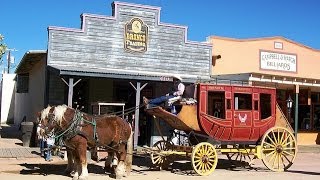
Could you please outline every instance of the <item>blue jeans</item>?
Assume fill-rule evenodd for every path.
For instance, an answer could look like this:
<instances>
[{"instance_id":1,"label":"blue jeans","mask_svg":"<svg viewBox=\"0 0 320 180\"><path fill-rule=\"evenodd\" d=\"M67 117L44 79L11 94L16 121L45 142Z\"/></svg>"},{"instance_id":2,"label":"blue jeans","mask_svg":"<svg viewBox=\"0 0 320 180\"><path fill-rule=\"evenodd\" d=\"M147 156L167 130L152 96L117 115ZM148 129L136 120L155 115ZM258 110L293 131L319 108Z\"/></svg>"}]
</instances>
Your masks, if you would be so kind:
<instances>
[{"instance_id":1,"label":"blue jeans","mask_svg":"<svg viewBox=\"0 0 320 180\"><path fill-rule=\"evenodd\" d=\"M52 158L51 149L52 145L47 145L49 144L45 143L46 145L46 149L44 154L45 156L45 160L47 161L51 159Z\"/></svg>"},{"instance_id":2,"label":"blue jeans","mask_svg":"<svg viewBox=\"0 0 320 180\"><path fill-rule=\"evenodd\" d=\"M44 155L45 141L43 139L39 139L39 144L41 156L45 156Z\"/></svg>"},{"instance_id":3,"label":"blue jeans","mask_svg":"<svg viewBox=\"0 0 320 180\"><path fill-rule=\"evenodd\" d=\"M162 96L149 100L149 104L154 105L152 106L157 106L167 101L171 98L176 97L172 95L168 95L170 96Z\"/></svg>"}]
</instances>

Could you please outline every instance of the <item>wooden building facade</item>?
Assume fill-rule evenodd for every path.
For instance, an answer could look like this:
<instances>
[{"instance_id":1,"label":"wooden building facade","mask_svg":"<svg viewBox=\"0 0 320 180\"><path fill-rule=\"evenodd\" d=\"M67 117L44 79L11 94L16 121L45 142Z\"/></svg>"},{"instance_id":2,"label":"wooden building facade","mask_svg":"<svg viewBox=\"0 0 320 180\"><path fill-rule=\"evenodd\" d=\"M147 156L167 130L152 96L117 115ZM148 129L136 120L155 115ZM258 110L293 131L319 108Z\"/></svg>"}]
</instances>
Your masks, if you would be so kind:
<instances>
[{"instance_id":1,"label":"wooden building facade","mask_svg":"<svg viewBox=\"0 0 320 180\"><path fill-rule=\"evenodd\" d=\"M17 112L17 122L24 116L31 120L35 118L35 109L39 110L48 105L65 104L89 113L95 113L97 107L93 106L99 102L114 103L124 103L126 108L138 106L143 95L150 98L165 94L172 81L172 75L179 74L187 84L201 80L209 80L211 73L212 46L208 43L187 41L187 27L178 25L164 23L160 22L160 8L156 7L118 2L113 2L112 7L112 16L85 14L81 14L81 28L48 27L48 47L47 52L27 53L15 71L21 84L25 84L26 78L37 79L43 89L41 92L36 91L39 97L34 97L38 103L36 107L25 107L25 104L31 102L29 95L35 92L30 92L33 88L22 92L18 95L23 97L20 102L16 104L16 109L24 108L23 112L33 112L27 113ZM158 136L151 130L153 125L146 117L141 115L142 111L138 109L134 112L135 126L135 134L136 146L138 135L143 139L149 139ZM101 107L102 113L106 113L119 110L120 107ZM142 140L141 144L152 144L151 140ZM45 73L32 73L36 68ZM45 78L34 78L34 76L41 77Z\"/></svg>"}]
</instances>

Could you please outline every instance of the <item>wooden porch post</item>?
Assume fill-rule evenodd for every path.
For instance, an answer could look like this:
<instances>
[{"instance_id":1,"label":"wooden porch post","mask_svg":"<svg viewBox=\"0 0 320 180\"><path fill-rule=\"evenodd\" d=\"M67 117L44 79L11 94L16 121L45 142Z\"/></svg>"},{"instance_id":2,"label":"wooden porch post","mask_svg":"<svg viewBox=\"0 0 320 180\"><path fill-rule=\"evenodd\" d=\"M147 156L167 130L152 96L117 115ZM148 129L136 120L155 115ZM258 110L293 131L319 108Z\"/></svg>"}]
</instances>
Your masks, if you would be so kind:
<instances>
[{"instance_id":1,"label":"wooden porch post","mask_svg":"<svg viewBox=\"0 0 320 180\"><path fill-rule=\"evenodd\" d=\"M74 79L70 77L69 79L69 83L67 83L62 77L61 80L69 87L68 92L68 106L72 108L73 96L73 87L77 85L81 80L80 78L76 83L74 83Z\"/></svg>"},{"instance_id":2,"label":"wooden porch post","mask_svg":"<svg viewBox=\"0 0 320 180\"><path fill-rule=\"evenodd\" d=\"M147 83L140 87L140 82L137 82L137 86L135 87L130 81L130 85L136 90L136 106L135 113L134 130L131 134L127 144L127 148L126 167L126 171L129 176L130 173L132 168L133 150L137 148L138 137L139 123L139 115L140 97L140 93L143 88L147 85ZM134 138L133 136L134 134Z\"/></svg>"},{"instance_id":3,"label":"wooden porch post","mask_svg":"<svg viewBox=\"0 0 320 180\"><path fill-rule=\"evenodd\" d=\"M297 141L298 144L297 134L298 132L298 100L299 90L299 86L297 83L295 86L295 129L294 127L295 131L295 137Z\"/></svg>"},{"instance_id":4,"label":"wooden porch post","mask_svg":"<svg viewBox=\"0 0 320 180\"><path fill-rule=\"evenodd\" d=\"M68 106L72 108L73 93L73 89L74 85L73 87L73 81L74 79L73 78L69 78L69 83L68 87L69 85L68 94Z\"/></svg>"},{"instance_id":5,"label":"wooden porch post","mask_svg":"<svg viewBox=\"0 0 320 180\"><path fill-rule=\"evenodd\" d=\"M70 77L69 79L69 83L67 83L62 77L61 80L69 87L68 92L68 106L72 108L73 94L73 87L82 80L80 78L76 83L72 83L74 82L74 79ZM64 156L64 160L67 161L67 151L65 151Z\"/></svg>"},{"instance_id":6,"label":"wooden porch post","mask_svg":"<svg viewBox=\"0 0 320 180\"><path fill-rule=\"evenodd\" d=\"M136 149L137 147L138 140L139 124L139 108L138 108L140 105L140 96L141 90L149 83L144 84L141 88L141 86L140 82L137 82L137 86L135 87L130 81L131 86L136 90L136 103L135 116L134 133L134 142L133 149Z\"/></svg>"}]
</instances>

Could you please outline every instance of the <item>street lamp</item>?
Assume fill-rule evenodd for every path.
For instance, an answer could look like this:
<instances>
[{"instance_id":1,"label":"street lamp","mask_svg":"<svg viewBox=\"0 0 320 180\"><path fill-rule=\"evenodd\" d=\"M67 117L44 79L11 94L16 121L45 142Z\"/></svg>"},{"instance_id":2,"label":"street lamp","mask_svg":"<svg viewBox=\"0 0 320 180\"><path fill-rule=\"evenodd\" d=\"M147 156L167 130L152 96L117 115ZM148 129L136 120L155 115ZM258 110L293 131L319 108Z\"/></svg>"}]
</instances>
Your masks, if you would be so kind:
<instances>
[{"instance_id":1,"label":"street lamp","mask_svg":"<svg viewBox=\"0 0 320 180\"><path fill-rule=\"evenodd\" d=\"M287 102L288 116L289 121L291 124L291 111L293 103L293 101L290 95L289 95L288 99L285 101Z\"/></svg>"}]
</instances>

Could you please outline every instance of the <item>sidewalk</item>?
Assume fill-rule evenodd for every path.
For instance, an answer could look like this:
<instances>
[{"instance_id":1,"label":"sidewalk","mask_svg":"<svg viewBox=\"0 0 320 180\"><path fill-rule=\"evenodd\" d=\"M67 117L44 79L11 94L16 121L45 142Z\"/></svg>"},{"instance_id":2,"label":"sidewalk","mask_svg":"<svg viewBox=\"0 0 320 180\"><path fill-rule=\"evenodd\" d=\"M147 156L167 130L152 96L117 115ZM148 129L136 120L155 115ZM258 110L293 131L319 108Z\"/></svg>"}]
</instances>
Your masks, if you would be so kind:
<instances>
[{"instance_id":1,"label":"sidewalk","mask_svg":"<svg viewBox=\"0 0 320 180\"><path fill-rule=\"evenodd\" d=\"M23 147L23 144L21 140L21 131L19 130L19 126L13 125L11 125L1 124L1 128L0 149L0 158L41 158L40 155L40 151L39 147Z\"/></svg>"}]
</instances>

